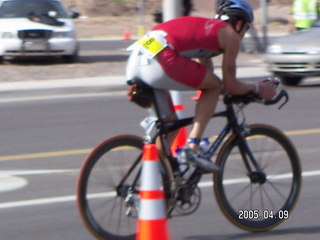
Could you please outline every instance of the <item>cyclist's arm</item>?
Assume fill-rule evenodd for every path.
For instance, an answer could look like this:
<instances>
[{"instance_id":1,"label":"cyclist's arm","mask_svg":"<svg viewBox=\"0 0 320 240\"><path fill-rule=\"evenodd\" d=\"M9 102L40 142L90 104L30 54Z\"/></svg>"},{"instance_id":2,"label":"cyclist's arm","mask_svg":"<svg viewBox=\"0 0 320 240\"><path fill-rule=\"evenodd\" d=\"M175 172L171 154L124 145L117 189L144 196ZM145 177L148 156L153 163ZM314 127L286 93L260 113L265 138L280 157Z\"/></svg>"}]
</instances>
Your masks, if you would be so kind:
<instances>
[{"instance_id":1,"label":"cyclist's arm","mask_svg":"<svg viewBox=\"0 0 320 240\"><path fill-rule=\"evenodd\" d=\"M237 95L241 95L249 93L250 91L257 92L258 88L256 84L249 83L245 83L241 82L236 79L236 59L239 52L241 39L240 35L235 32L231 26L227 26L222 28L219 32L219 41L220 45L223 50L222 71L223 75L223 79L224 91L227 93Z\"/></svg>"}]
</instances>

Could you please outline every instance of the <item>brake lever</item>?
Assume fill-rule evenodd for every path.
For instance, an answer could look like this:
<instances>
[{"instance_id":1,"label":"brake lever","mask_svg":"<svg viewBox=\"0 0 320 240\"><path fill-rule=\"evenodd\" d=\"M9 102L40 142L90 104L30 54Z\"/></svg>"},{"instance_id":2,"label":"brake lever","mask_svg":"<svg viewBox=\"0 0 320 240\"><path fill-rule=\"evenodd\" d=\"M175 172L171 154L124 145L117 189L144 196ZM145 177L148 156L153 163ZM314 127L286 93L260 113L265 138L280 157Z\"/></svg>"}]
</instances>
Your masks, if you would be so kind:
<instances>
[{"instance_id":1,"label":"brake lever","mask_svg":"<svg viewBox=\"0 0 320 240\"><path fill-rule=\"evenodd\" d=\"M289 97L287 91L285 90L281 90L280 92L274 99L270 100L262 100L262 103L265 105L272 105L278 103L284 96L285 100L279 107L278 110L279 110L289 101Z\"/></svg>"},{"instance_id":2,"label":"brake lever","mask_svg":"<svg viewBox=\"0 0 320 240\"><path fill-rule=\"evenodd\" d=\"M287 91L283 90L281 90L280 94L282 95L280 99L283 97L285 98L285 101L279 106L278 110L280 110L284 105L288 103L289 99L289 95L288 95Z\"/></svg>"},{"instance_id":3,"label":"brake lever","mask_svg":"<svg viewBox=\"0 0 320 240\"><path fill-rule=\"evenodd\" d=\"M270 104L276 103L280 101L282 97L285 97L285 101L279 106L278 110L279 110L289 101L289 97L287 92L285 90L281 90L281 91L278 95L274 100L271 100ZM280 80L276 77L269 77L262 82L265 82L274 81L274 84L272 86L273 88L277 88L279 86L280 82Z\"/></svg>"}]
</instances>

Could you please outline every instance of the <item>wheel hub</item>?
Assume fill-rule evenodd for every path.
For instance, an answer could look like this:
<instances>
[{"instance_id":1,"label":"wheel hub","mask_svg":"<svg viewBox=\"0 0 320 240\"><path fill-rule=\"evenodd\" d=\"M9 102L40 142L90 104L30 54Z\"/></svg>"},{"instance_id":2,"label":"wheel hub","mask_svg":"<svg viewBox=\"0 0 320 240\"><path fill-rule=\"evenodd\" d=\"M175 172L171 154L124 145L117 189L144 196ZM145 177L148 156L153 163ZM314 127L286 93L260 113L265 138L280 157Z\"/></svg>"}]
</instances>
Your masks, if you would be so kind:
<instances>
[{"instance_id":1,"label":"wheel hub","mask_svg":"<svg viewBox=\"0 0 320 240\"><path fill-rule=\"evenodd\" d=\"M256 183L263 184L267 181L267 175L263 172L252 172L250 175L250 179L252 183Z\"/></svg>"},{"instance_id":2,"label":"wheel hub","mask_svg":"<svg viewBox=\"0 0 320 240\"><path fill-rule=\"evenodd\" d=\"M116 187L117 196L121 196L119 197L125 198L128 194L130 187L129 185L121 185Z\"/></svg>"}]
</instances>

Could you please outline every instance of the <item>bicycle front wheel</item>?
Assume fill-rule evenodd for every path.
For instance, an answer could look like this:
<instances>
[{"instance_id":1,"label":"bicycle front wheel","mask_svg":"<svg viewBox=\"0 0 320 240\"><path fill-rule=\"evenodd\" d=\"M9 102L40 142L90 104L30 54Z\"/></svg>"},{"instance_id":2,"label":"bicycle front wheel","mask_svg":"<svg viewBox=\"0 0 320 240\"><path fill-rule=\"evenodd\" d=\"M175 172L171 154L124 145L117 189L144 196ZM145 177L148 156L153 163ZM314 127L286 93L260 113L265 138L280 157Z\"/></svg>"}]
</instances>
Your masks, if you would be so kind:
<instances>
[{"instance_id":1,"label":"bicycle front wheel","mask_svg":"<svg viewBox=\"0 0 320 240\"><path fill-rule=\"evenodd\" d=\"M83 221L90 232L99 239L134 239L135 229L136 213L131 212L132 216L128 216L125 202L125 198L129 196L129 189L138 173L140 168L139 163L141 158L143 143L141 138L133 136L118 136L107 140L96 147L86 159L81 168L77 183L77 198L78 208ZM137 199L131 198L134 205ZM135 210L133 206L132 211L136 211ZM136 193L131 196L135 197Z\"/></svg>"},{"instance_id":2,"label":"bicycle front wheel","mask_svg":"<svg viewBox=\"0 0 320 240\"><path fill-rule=\"evenodd\" d=\"M248 159L251 170L249 170L244 158L249 159L248 153L244 153L240 150L238 138L234 134L226 141L218 155L216 163L221 168L221 172L214 174L214 189L218 204L226 218L239 228L249 231L257 232L270 230L288 218L294 206L297 201L301 186L301 169L298 155L294 147L290 141L282 132L275 128L267 125L258 124L247 127L245 139L256 161L258 167L253 165Z\"/></svg>"}]
</instances>

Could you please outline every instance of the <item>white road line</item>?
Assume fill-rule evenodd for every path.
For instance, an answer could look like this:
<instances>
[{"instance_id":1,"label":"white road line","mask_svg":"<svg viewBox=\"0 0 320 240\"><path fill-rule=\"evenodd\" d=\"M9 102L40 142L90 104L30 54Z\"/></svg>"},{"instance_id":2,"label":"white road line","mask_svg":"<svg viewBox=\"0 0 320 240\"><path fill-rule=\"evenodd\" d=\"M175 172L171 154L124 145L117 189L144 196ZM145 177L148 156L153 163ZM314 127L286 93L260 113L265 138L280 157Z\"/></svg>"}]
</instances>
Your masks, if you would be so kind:
<instances>
[{"instance_id":1,"label":"white road line","mask_svg":"<svg viewBox=\"0 0 320 240\"><path fill-rule=\"evenodd\" d=\"M0 205L0 209L16 208L18 207L37 206L47 204L54 204L58 203L75 201L76 200L76 196L74 195L70 195L72 196L55 197L51 198L46 198L30 200L17 201L11 202L1 203Z\"/></svg>"},{"instance_id":2,"label":"white road line","mask_svg":"<svg viewBox=\"0 0 320 240\"><path fill-rule=\"evenodd\" d=\"M77 169L42 169L40 170L6 170L0 171L0 176L5 175L23 176L32 175L51 174L71 173L72 173L80 171Z\"/></svg>"},{"instance_id":3,"label":"white road line","mask_svg":"<svg viewBox=\"0 0 320 240\"><path fill-rule=\"evenodd\" d=\"M27 186L28 182L26 179L20 177L3 174L0 173L0 193L5 192L11 191L23 188L23 187Z\"/></svg>"},{"instance_id":4,"label":"white road line","mask_svg":"<svg viewBox=\"0 0 320 240\"><path fill-rule=\"evenodd\" d=\"M76 201L76 197L75 195L71 195L69 196L55 197L49 198L45 198L30 200L15 201L11 202L0 203L0 209L7 209L20 207L37 206L49 204L55 204L60 203L71 202ZM312 177L316 177L320 176L320 170L314 170L316 171L311 171L303 172L302 176L305 178ZM93 198L110 197L114 196L114 193L109 192L111 193L103 193L93 194L88 198ZM203 182L198 185L203 188L207 187L211 187L213 185L211 181L207 181L209 182ZM236 184L240 183L244 181L244 179L230 179L228 183L229 184ZM284 174L283 177L288 176L287 174Z\"/></svg>"},{"instance_id":5,"label":"white road line","mask_svg":"<svg viewBox=\"0 0 320 240\"><path fill-rule=\"evenodd\" d=\"M56 170L48 169L45 169L41 170L7 170L0 171L0 193L17 190L27 186L29 182L24 178L19 176L37 175L44 174L51 174L72 173L76 173L80 170L62 169L54 169Z\"/></svg>"}]
</instances>

